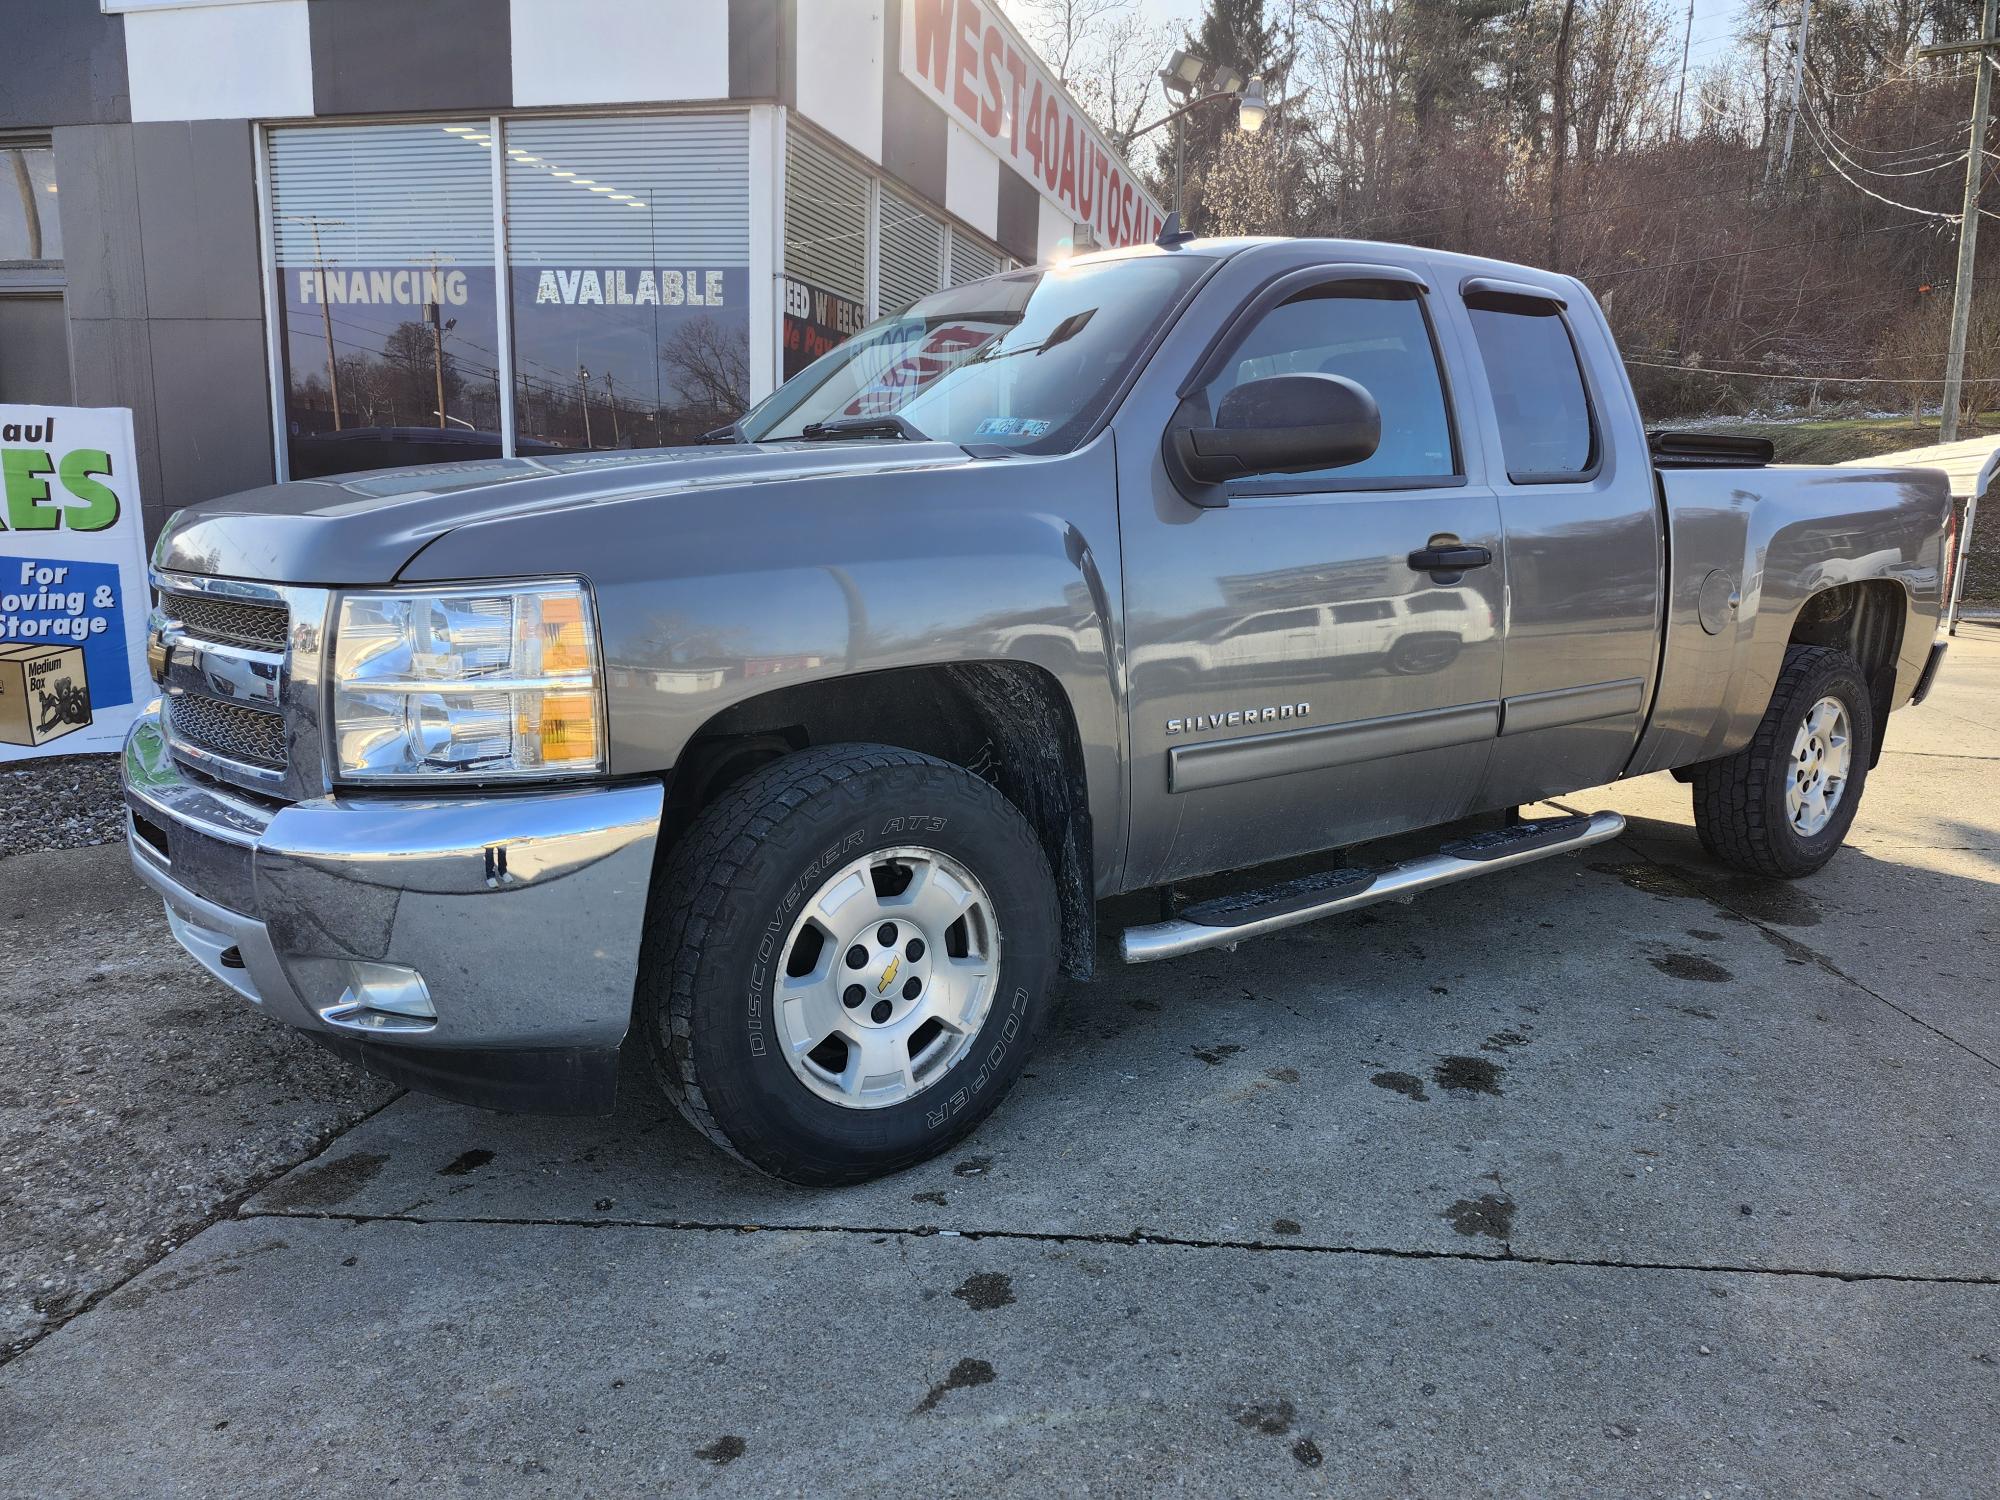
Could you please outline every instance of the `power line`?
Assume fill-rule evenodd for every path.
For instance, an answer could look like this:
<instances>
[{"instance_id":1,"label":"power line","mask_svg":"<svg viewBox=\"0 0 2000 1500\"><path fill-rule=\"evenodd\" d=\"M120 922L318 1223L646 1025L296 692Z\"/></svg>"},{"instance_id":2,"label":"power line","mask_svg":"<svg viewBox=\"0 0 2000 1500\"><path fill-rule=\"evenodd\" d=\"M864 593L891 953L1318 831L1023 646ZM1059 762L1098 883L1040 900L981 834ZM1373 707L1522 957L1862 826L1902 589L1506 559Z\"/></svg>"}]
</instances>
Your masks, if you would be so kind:
<instances>
[{"instance_id":1,"label":"power line","mask_svg":"<svg viewBox=\"0 0 2000 1500\"><path fill-rule=\"evenodd\" d=\"M1862 193L1887 205L1918 216L1958 223L1961 216L1905 203L1877 191L1850 175L1832 150L1819 138L1810 112L1801 107L1795 110L1795 116L1805 122L1807 135L1828 165L1845 181Z\"/></svg>"},{"instance_id":2,"label":"power line","mask_svg":"<svg viewBox=\"0 0 2000 1500\"><path fill-rule=\"evenodd\" d=\"M1832 235L1808 238L1775 245L1757 245L1709 255L1614 268L1593 273L1593 280L1645 271L1659 271L1752 255L1770 254L1796 248L1837 243L1853 238L1922 226L1905 221Z\"/></svg>"},{"instance_id":3,"label":"power line","mask_svg":"<svg viewBox=\"0 0 2000 1500\"><path fill-rule=\"evenodd\" d=\"M1940 386L1945 383L1942 377L1929 379L1902 377L1838 376L1775 373L1757 370L1734 370L1700 365L1670 364L1624 355L1626 364L1684 374L1698 374L1722 377L1824 384L1865 384L1907 386ZM1965 384L2000 384L2000 376L1965 380Z\"/></svg>"}]
</instances>

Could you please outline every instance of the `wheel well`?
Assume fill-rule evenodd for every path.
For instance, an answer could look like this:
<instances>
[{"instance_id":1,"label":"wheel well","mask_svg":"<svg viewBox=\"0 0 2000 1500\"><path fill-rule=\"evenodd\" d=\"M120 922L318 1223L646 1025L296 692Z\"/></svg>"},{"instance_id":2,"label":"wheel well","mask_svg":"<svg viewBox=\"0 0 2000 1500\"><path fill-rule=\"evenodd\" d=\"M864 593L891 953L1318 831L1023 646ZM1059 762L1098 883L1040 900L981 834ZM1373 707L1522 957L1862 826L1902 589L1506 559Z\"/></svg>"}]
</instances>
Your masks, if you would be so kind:
<instances>
[{"instance_id":1,"label":"wheel well","mask_svg":"<svg viewBox=\"0 0 2000 1500\"><path fill-rule=\"evenodd\" d=\"M783 755L817 745L853 742L884 744L933 755L973 771L1005 794L1036 829L1056 879L1062 920L1064 970L1076 979L1090 978L1096 943L1091 826L1080 739L1067 699L1053 677L1039 668L1017 663L983 662L867 673L788 686L731 706L703 725L679 758L670 782L661 847L669 847L708 803L738 780Z\"/></svg>"},{"instance_id":2,"label":"wheel well","mask_svg":"<svg viewBox=\"0 0 2000 1500\"><path fill-rule=\"evenodd\" d=\"M1903 591L1892 580L1878 579L1834 586L1810 597L1796 617L1788 644L1830 646L1846 651L1859 664L1869 688L1876 730L1871 753L1871 767L1880 760L1889 715L1894 705L1896 671L1908 610Z\"/></svg>"}]
</instances>

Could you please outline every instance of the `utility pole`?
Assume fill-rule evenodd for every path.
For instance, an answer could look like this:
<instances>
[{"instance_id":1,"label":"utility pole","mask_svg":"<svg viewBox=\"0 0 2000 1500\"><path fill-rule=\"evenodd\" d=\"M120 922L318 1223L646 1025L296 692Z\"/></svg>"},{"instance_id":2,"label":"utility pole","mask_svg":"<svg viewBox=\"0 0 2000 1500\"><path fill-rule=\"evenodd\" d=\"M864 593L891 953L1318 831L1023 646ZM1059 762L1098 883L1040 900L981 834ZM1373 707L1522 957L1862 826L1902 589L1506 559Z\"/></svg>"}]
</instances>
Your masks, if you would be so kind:
<instances>
[{"instance_id":1,"label":"utility pole","mask_svg":"<svg viewBox=\"0 0 2000 1500\"><path fill-rule=\"evenodd\" d=\"M1922 49L1925 56L1971 52L1977 60L1972 114L1960 227L1953 311L1938 439L1946 443L1957 440L1964 362L1972 303L1981 180L1984 174L1984 144L1991 104L1992 74L2000 62L2000 32L1996 32L1996 0L1985 0L1979 41Z\"/></svg>"},{"instance_id":2,"label":"utility pole","mask_svg":"<svg viewBox=\"0 0 2000 1500\"><path fill-rule=\"evenodd\" d=\"M588 387L591 376L587 368L580 365L578 370L584 425L585 449L594 448L591 432Z\"/></svg>"},{"instance_id":3,"label":"utility pole","mask_svg":"<svg viewBox=\"0 0 2000 1500\"><path fill-rule=\"evenodd\" d=\"M1569 79L1571 39L1576 0L1565 0L1556 42L1551 130L1550 204L1548 268L1560 273L1563 265L1563 196L1568 147Z\"/></svg>"},{"instance_id":4,"label":"utility pole","mask_svg":"<svg viewBox=\"0 0 2000 1500\"><path fill-rule=\"evenodd\" d=\"M621 444L617 403L616 404L614 374L608 370L604 377L613 426L612 448L618 448Z\"/></svg>"},{"instance_id":5,"label":"utility pole","mask_svg":"<svg viewBox=\"0 0 2000 1500\"><path fill-rule=\"evenodd\" d=\"M1787 174L1794 143L1797 120L1801 105L1808 30L1812 0L1800 0L1800 11L1795 30L1795 46L1785 132L1776 174L1781 183ZM1767 159L1767 183L1769 179L1769 164Z\"/></svg>"},{"instance_id":6,"label":"utility pole","mask_svg":"<svg viewBox=\"0 0 2000 1500\"><path fill-rule=\"evenodd\" d=\"M326 348L329 391L332 406L333 428L336 432L343 430L333 328L326 288L326 263L320 237L321 224L343 225L345 221L323 219L317 215L293 215L283 216L293 221L309 225L313 243L315 272L318 279L318 297L321 307Z\"/></svg>"},{"instance_id":7,"label":"utility pole","mask_svg":"<svg viewBox=\"0 0 2000 1500\"><path fill-rule=\"evenodd\" d=\"M1671 142L1677 145L1683 116L1685 86L1691 48L1691 38L1695 7L1694 0L1689 0L1684 37L1683 55L1681 63L1676 95L1676 102L1671 131Z\"/></svg>"}]
</instances>

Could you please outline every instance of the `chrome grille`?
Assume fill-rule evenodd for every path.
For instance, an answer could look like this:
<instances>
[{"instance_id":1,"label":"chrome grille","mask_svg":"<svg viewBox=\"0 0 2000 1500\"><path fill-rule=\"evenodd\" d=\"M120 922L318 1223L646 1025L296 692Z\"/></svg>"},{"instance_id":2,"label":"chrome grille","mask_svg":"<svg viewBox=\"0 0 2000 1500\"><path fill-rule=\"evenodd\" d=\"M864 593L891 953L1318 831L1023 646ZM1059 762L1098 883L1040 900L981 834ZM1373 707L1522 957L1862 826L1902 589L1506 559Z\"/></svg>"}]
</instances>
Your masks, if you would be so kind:
<instances>
[{"instance_id":1,"label":"chrome grille","mask_svg":"<svg viewBox=\"0 0 2000 1500\"><path fill-rule=\"evenodd\" d=\"M168 698L167 709L172 733L195 747L229 759L281 770L286 764L284 725L282 715L192 694Z\"/></svg>"},{"instance_id":2,"label":"chrome grille","mask_svg":"<svg viewBox=\"0 0 2000 1500\"><path fill-rule=\"evenodd\" d=\"M284 650L289 623L289 613L283 604L263 604L213 596L166 593L161 597L161 611L182 624L188 634L215 641L275 651Z\"/></svg>"}]
</instances>

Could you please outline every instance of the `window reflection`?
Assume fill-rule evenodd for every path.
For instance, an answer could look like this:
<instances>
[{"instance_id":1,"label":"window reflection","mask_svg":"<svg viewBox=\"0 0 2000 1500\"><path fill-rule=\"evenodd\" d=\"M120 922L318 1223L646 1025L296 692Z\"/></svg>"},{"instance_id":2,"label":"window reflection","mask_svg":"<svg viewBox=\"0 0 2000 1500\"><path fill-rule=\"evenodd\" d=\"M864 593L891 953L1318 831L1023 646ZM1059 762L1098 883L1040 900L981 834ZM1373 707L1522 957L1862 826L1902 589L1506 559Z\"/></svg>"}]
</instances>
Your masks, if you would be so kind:
<instances>
[{"instance_id":1,"label":"window reflection","mask_svg":"<svg viewBox=\"0 0 2000 1500\"><path fill-rule=\"evenodd\" d=\"M509 124L505 141L517 443L521 451L653 447L687 442L739 416L749 403L748 151L746 122L740 114L631 120L533 120Z\"/></svg>"},{"instance_id":2,"label":"window reflection","mask_svg":"<svg viewBox=\"0 0 2000 1500\"><path fill-rule=\"evenodd\" d=\"M60 262L63 256L53 151L49 148L15 147L0 149L0 264L11 262Z\"/></svg>"},{"instance_id":3,"label":"window reflection","mask_svg":"<svg viewBox=\"0 0 2000 1500\"><path fill-rule=\"evenodd\" d=\"M271 138L275 246L280 292L290 475L298 479L373 468L496 455L501 451L497 314L493 276L490 137L476 124L313 128L274 131Z\"/></svg>"}]
</instances>

